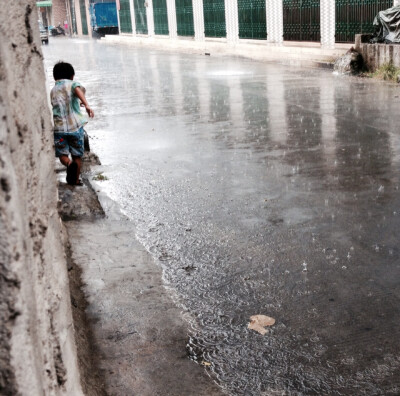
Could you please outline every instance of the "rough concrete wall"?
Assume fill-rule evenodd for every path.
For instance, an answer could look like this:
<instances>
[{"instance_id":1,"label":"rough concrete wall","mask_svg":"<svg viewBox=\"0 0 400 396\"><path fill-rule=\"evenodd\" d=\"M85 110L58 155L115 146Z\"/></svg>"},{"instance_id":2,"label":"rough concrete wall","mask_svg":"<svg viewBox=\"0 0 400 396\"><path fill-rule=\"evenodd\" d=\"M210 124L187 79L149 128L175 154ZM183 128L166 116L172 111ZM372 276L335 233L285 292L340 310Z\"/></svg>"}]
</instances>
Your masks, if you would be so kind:
<instances>
[{"instance_id":1,"label":"rough concrete wall","mask_svg":"<svg viewBox=\"0 0 400 396\"><path fill-rule=\"evenodd\" d=\"M79 382L68 286L66 262L62 240L62 227L57 211L57 196L51 126L38 28L35 0L16 0L0 8L0 236L0 395L63 395L82 395Z\"/></svg>"}]
</instances>

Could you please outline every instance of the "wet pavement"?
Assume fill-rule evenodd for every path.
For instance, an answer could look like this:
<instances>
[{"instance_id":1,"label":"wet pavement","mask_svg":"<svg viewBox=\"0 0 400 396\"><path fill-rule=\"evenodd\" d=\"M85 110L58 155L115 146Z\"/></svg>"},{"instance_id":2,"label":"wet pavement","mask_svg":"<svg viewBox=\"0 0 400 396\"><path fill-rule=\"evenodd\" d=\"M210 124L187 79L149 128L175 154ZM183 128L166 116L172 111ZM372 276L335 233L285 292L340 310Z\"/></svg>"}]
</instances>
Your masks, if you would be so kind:
<instances>
[{"instance_id":1,"label":"wet pavement","mask_svg":"<svg viewBox=\"0 0 400 396\"><path fill-rule=\"evenodd\" d=\"M202 366L196 365L187 358L185 348L188 338L187 324L184 317L163 286L160 270L151 256L134 237L134 230L131 222L123 217L100 219L94 222L86 221L70 221L66 224L72 249L71 284L79 274L78 267L82 268L81 279L82 288L87 301L86 316L91 330L89 334L91 347L81 363L85 393L89 396L117 395L164 396L190 395L207 396L223 396L222 390L208 377ZM78 312L86 305L73 296L73 305ZM78 317L74 324L79 336L83 330ZM93 362L92 366L87 368L87 362L90 358ZM74 289L73 294L80 295ZM78 347L82 349L82 341Z\"/></svg>"},{"instance_id":2,"label":"wet pavement","mask_svg":"<svg viewBox=\"0 0 400 396\"><path fill-rule=\"evenodd\" d=\"M45 62L49 75L55 61L61 58L72 63L76 70L76 77L87 89L87 97L97 116L87 127L93 149L100 157L107 180L101 184L101 189L118 204L135 226L136 236L162 267L164 282L172 291L177 304L186 312L192 328L188 351L188 357L207 366L220 386L231 395L356 395L400 395L399 319L400 273L399 247L400 203L399 180L400 144L400 95L398 86L364 79L334 76L330 71L294 68L235 59L160 52L126 46L113 46L81 40L53 40L44 50ZM246 326L254 314L269 315L277 320L264 337Z\"/></svg>"}]
</instances>

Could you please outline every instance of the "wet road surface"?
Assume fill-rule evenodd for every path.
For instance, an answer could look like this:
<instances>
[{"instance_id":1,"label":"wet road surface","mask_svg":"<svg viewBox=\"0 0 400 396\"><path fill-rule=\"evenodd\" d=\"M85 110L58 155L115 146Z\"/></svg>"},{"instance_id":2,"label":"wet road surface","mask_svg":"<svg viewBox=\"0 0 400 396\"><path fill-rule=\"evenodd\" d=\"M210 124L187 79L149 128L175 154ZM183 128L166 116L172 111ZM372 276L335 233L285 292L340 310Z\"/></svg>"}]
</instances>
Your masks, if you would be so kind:
<instances>
[{"instance_id":1,"label":"wet road surface","mask_svg":"<svg viewBox=\"0 0 400 396\"><path fill-rule=\"evenodd\" d=\"M335 76L329 71L285 67L242 60L160 52L125 46L114 46L81 40L52 41L44 50L46 67L49 74L55 61L61 58L74 64L77 79L85 86L96 117L87 127L93 149L100 157L107 180L102 184L104 190L136 225L136 236L163 268L165 284L176 294L176 301L187 313L193 330L187 352L191 358L209 366L220 386L232 395L356 395L400 395L400 343L399 324L400 268L399 249L400 201L399 184L400 100L398 86L361 79ZM250 316L255 314L271 315L277 321L264 336L247 328Z\"/></svg>"}]
</instances>

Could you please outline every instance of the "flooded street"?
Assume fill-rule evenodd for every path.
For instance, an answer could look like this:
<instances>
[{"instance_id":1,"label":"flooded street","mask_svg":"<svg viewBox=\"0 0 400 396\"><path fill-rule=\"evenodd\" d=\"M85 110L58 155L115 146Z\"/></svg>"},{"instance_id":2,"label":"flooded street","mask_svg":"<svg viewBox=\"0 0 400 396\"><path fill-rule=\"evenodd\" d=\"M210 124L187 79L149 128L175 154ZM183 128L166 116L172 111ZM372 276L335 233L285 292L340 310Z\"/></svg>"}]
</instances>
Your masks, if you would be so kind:
<instances>
[{"instance_id":1,"label":"flooded street","mask_svg":"<svg viewBox=\"0 0 400 396\"><path fill-rule=\"evenodd\" d=\"M86 87L88 100L96 115L87 127L92 149L101 158L103 174L108 178L101 187L135 225L137 238L162 267L165 284L184 311L192 329L187 349L190 358L206 366L221 387L231 395L400 395L400 303L400 193L399 189L400 149L400 92L397 86L364 79L334 76L330 71L287 67L232 58L218 58L201 55L175 54L126 46L113 46L94 41L54 39L43 49L50 87L53 64L60 59L72 63L76 72L75 79ZM277 320L264 336L247 328L251 315L268 315Z\"/></svg>"}]
</instances>

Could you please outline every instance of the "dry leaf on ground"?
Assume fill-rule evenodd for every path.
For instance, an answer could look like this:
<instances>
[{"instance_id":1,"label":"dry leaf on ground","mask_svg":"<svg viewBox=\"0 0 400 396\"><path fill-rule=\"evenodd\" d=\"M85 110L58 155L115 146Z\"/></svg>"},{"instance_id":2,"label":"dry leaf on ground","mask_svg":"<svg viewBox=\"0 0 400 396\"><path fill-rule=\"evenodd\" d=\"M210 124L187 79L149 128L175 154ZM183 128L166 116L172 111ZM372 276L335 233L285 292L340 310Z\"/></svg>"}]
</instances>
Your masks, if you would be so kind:
<instances>
[{"instance_id":1,"label":"dry leaf on ground","mask_svg":"<svg viewBox=\"0 0 400 396\"><path fill-rule=\"evenodd\" d=\"M264 328L267 326L271 326L275 323L275 319L271 317L263 315L254 315L250 317L250 323L248 324L248 328L256 331L263 335L265 335L268 331L268 330Z\"/></svg>"}]
</instances>

